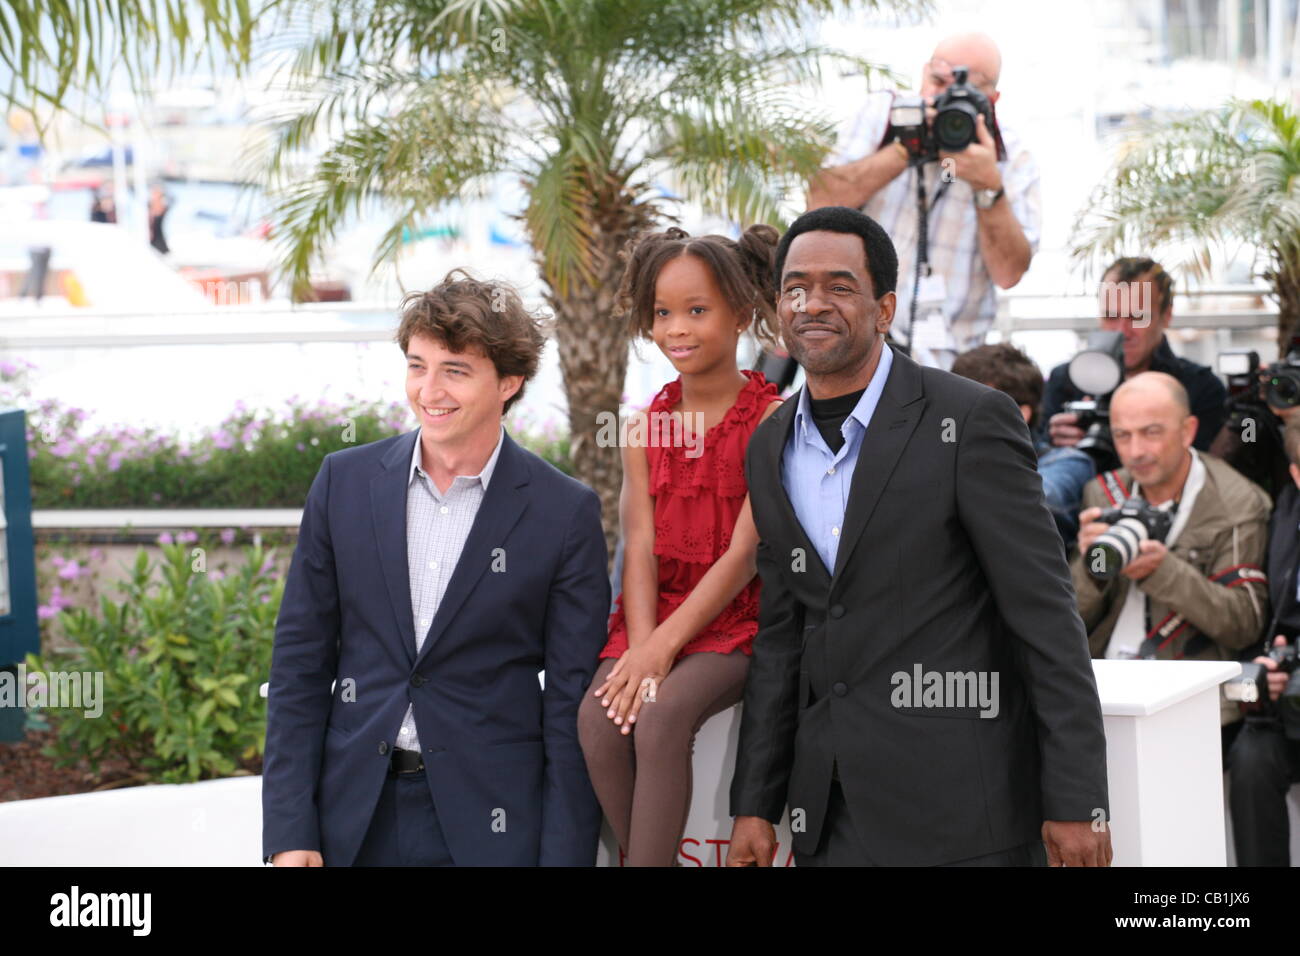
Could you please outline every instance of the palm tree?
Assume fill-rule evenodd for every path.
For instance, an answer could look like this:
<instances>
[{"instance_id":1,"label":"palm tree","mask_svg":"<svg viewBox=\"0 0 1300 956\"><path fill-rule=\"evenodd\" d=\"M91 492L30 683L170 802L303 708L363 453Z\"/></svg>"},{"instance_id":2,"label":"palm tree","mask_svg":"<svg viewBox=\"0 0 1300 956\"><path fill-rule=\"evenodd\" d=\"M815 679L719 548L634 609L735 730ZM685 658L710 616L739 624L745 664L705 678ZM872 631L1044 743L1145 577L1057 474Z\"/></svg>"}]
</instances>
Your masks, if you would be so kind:
<instances>
[{"instance_id":1,"label":"palm tree","mask_svg":"<svg viewBox=\"0 0 1300 956\"><path fill-rule=\"evenodd\" d=\"M833 143L833 126L800 94L817 82L823 65L832 63L869 73L878 68L809 40L813 18L847 4L824 0L357 0L305 26L284 20L283 36L300 35L287 76L291 105L274 123L265 164L286 271L300 291L314 262L347 214L382 205L398 212L377 251L375 265L393 258L420 220L448 201L472 195L502 172L518 176L529 196L522 216L556 324L556 339L568 403L573 473L600 493L608 542L616 541L620 462L618 450L597 445L598 413L618 411L627 366L627 343L614 311L622 248L629 237L669 218L651 183L662 176L681 194L741 222L781 222L790 197L799 196ZM306 176L290 169L294 155L324 139L329 143ZM893 6L915 10L922 4L903 0Z\"/></svg>"},{"instance_id":2,"label":"palm tree","mask_svg":"<svg viewBox=\"0 0 1300 956\"><path fill-rule=\"evenodd\" d=\"M1110 174L1098 187L1076 223L1077 242L1072 252L1076 259L1098 261L1103 257L1178 245L1193 250L1193 258L1182 265L1204 275L1211 262L1211 246L1237 241L1255 247L1258 273L1270 284L1278 305L1279 342L1283 344L1300 317L1300 117L1284 102L1231 101L1225 108L1145 124L1127 143Z\"/></svg>"},{"instance_id":3,"label":"palm tree","mask_svg":"<svg viewBox=\"0 0 1300 956\"><path fill-rule=\"evenodd\" d=\"M167 61L172 67L189 62L197 46L214 58L223 55L236 70L249 62L253 25L279 0L266 0L254 11L247 0L75 0L6 0L0 7L0 60L9 74L9 84L0 84L0 102L29 111L40 133L45 133L47 108L78 113L72 93L102 94L117 69L125 70L136 90L142 90Z\"/></svg>"}]
</instances>

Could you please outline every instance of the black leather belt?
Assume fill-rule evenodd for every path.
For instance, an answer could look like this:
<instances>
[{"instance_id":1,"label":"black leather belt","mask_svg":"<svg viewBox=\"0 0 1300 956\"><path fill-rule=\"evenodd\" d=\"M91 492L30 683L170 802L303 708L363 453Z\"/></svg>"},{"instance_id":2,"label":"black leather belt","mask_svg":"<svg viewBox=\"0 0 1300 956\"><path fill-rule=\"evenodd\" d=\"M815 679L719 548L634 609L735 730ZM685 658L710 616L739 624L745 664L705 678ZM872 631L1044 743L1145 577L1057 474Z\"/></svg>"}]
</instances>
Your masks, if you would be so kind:
<instances>
[{"instance_id":1,"label":"black leather belt","mask_svg":"<svg viewBox=\"0 0 1300 956\"><path fill-rule=\"evenodd\" d=\"M398 774L416 773L425 770L421 752L397 748L393 748L390 764L391 771Z\"/></svg>"}]
</instances>

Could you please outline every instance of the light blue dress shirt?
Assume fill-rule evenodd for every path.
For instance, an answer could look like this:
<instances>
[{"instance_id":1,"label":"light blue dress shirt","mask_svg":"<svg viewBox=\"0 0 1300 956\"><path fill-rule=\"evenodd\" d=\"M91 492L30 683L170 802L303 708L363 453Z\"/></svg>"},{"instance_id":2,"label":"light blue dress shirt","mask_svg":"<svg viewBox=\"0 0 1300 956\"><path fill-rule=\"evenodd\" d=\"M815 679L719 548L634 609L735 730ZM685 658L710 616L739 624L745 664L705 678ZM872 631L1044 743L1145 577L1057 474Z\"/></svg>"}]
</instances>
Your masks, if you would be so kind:
<instances>
[{"instance_id":1,"label":"light blue dress shirt","mask_svg":"<svg viewBox=\"0 0 1300 956\"><path fill-rule=\"evenodd\" d=\"M797 517L829 573L833 574L852 478L860 453L863 437L875 411L892 366L892 349L884 344L879 363L867 388L840 428L845 440L837 454L832 452L820 433L812 416L808 387L801 389L794 423L782 455L782 481Z\"/></svg>"}]
</instances>

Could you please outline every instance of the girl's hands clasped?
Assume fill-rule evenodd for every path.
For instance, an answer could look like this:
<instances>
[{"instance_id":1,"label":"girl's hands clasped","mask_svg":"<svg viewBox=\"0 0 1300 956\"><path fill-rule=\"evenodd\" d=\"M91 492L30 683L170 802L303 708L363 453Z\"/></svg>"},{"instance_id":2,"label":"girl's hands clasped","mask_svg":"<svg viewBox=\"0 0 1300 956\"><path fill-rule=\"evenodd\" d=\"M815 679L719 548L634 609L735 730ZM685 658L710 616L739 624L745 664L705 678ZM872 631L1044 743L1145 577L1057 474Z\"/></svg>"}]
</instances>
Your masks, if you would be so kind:
<instances>
[{"instance_id":1,"label":"girl's hands clasped","mask_svg":"<svg viewBox=\"0 0 1300 956\"><path fill-rule=\"evenodd\" d=\"M594 691L594 696L602 698L602 706L608 707L607 716L622 727L622 733L629 734L645 699L652 696L673 666L674 654L653 636L631 647L620 657L600 688Z\"/></svg>"}]
</instances>

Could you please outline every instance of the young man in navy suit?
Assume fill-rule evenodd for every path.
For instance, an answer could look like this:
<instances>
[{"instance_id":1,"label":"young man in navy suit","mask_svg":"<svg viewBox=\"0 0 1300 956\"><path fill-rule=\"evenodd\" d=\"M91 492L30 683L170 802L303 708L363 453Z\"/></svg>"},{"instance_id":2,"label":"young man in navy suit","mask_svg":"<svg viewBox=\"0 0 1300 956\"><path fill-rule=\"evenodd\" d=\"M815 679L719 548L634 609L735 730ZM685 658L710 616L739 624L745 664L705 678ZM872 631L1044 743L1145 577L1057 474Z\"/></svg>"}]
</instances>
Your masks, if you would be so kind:
<instances>
[{"instance_id":1,"label":"young man in navy suit","mask_svg":"<svg viewBox=\"0 0 1300 956\"><path fill-rule=\"evenodd\" d=\"M593 865L601 817L575 731L577 710L604 643L610 598L605 543L596 493L515 444L501 422L538 367L544 336L513 290L452 273L431 292L407 296L397 337L407 362L406 395L420 424L418 431L327 455L309 493L278 619L271 671L263 784L263 855L277 865Z\"/></svg>"}]
</instances>

